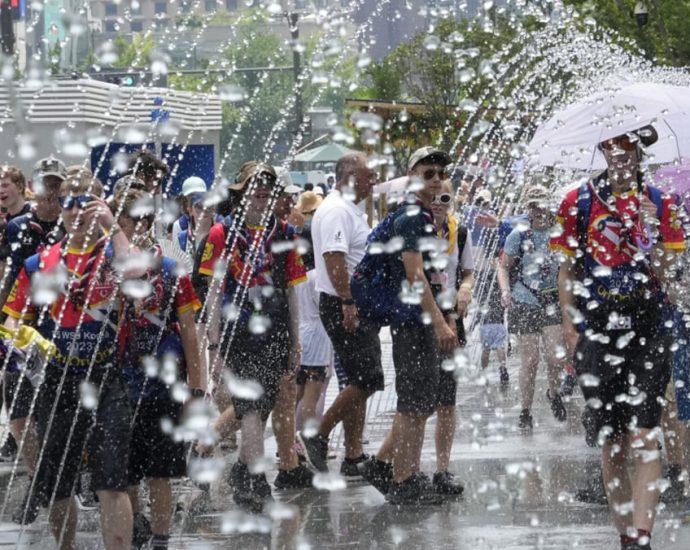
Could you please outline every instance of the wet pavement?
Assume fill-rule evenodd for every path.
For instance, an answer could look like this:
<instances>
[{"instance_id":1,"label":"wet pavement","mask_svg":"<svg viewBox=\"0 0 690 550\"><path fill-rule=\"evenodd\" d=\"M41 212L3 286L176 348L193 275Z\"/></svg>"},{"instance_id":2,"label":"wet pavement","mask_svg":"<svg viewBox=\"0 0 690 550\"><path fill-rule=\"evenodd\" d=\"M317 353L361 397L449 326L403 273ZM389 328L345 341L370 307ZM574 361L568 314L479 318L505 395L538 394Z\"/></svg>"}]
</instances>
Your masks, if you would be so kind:
<instances>
[{"instance_id":1,"label":"wet pavement","mask_svg":"<svg viewBox=\"0 0 690 550\"><path fill-rule=\"evenodd\" d=\"M377 491L363 482L351 482L345 488L337 475L343 450L337 449L338 457L329 463L333 477L323 481L324 490L274 492L276 503L264 516L243 515L232 502L230 489L222 476L204 493L188 480L175 485L178 502L170 548L308 549L331 548L366 549L376 548L443 549L618 549L617 538L604 505L581 503L573 499L576 490L595 484L600 474L598 452L586 447L578 417L583 400L577 394L568 404L569 420L561 424L552 418L545 395L546 383L541 372L534 405L535 428L529 436L518 432L517 361L514 355L508 365L514 387L504 396L498 390L497 368L490 366L487 373L488 384L461 384L458 396L458 426L452 456L451 470L466 484L464 499L437 506L400 509L389 506ZM690 525L683 521L690 506L690 499L686 505L661 506L653 538L653 549L684 550L690 549ZM384 339L388 386L370 402L366 451L375 452L391 421L395 403L389 341ZM97 512L91 511L80 514L78 543L80 548L101 548ZM23 547L53 548L43 512L36 523L22 533ZM21 476L7 493L8 467L0 471L1 496L7 499L3 520L9 522L9 511L18 503L26 478ZM433 418L429 421L423 455L423 470L434 472ZM5 522L0 525L0 546L16 546L18 526ZM275 455L274 439L267 437L266 456ZM332 444L337 447L341 436L339 431L332 436ZM274 464L269 471L269 482L277 473ZM336 390L334 381L328 396L332 400ZM476 344L470 344L470 353L476 356Z\"/></svg>"}]
</instances>

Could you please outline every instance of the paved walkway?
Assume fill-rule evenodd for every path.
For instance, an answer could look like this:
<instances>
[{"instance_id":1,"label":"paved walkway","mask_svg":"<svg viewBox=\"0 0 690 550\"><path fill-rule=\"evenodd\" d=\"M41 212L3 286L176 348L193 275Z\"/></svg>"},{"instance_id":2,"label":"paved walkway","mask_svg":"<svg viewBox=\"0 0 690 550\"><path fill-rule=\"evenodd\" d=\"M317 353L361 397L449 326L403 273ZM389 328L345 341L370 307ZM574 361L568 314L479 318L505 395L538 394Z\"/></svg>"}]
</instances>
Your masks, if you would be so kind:
<instances>
[{"instance_id":1,"label":"paved walkway","mask_svg":"<svg viewBox=\"0 0 690 550\"><path fill-rule=\"evenodd\" d=\"M377 491L361 482L346 486L336 475L322 480L321 485L330 489L274 493L277 503L266 517L248 516L239 512L232 502L228 486L221 480L213 484L210 493L203 493L187 481L175 487L179 502L171 548L305 549L338 548L358 549L385 548L425 549L562 549L575 548L617 550L617 539L604 506L574 502L574 492L599 475L598 452L586 447L579 423L580 396L568 403L570 420L560 425L552 417L545 398L545 379L539 378L534 412L536 427L530 436L521 435L516 428L519 411L516 387L505 396L496 390L498 375L492 366L485 381L477 371L467 367L463 372L468 380L461 385L458 396L459 421L450 468L466 483L465 499L435 507L399 511L388 505ZM368 452L374 452L390 424L395 403L388 338L384 340L388 387L371 401L367 429ZM690 525L683 523L683 507L661 509L653 539L655 549L684 550L690 549ZM79 548L100 548L96 512L80 514ZM52 548L44 515L23 535L27 546ZM433 419L429 422L423 456L423 468L430 473L434 470ZM16 545L18 526L0 523L0 544ZM513 356L508 364L513 382L517 380L517 362ZM272 438L267 438L267 456L274 456L275 446ZM13 504L21 493L15 484L9 503ZM330 462L332 472L338 472L340 457ZM0 471L0 488L6 485L7 476ZM469 345L470 356L476 356L476 345ZM277 472L273 466L268 477L273 478ZM332 387L329 399L336 393Z\"/></svg>"}]
</instances>

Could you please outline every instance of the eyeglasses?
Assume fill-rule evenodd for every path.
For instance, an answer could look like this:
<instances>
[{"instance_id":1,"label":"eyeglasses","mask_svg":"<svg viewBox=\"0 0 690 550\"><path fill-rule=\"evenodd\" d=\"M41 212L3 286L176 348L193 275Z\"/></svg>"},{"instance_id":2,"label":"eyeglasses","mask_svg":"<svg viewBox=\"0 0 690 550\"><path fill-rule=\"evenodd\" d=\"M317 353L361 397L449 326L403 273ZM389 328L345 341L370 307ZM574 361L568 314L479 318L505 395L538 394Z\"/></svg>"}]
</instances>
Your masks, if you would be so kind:
<instances>
[{"instance_id":1,"label":"eyeglasses","mask_svg":"<svg viewBox=\"0 0 690 550\"><path fill-rule=\"evenodd\" d=\"M442 181L443 180L447 179L448 173L444 168L437 169L435 168L431 168L424 171L422 175L425 180L432 180L437 173L439 177Z\"/></svg>"},{"instance_id":2,"label":"eyeglasses","mask_svg":"<svg viewBox=\"0 0 690 550\"><path fill-rule=\"evenodd\" d=\"M599 145L601 149L606 150L612 150L616 146L626 151L630 151L634 150L637 146L637 142L632 141L628 136L621 136L621 137L610 139L603 142Z\"/></svg>"},{"instance_id":3,"label":"eyeglasses","mask_svg":"<svg viewBox=\"0 0 690 550\"><path fill-rule=\"evenodd\" d=\"M73 196L65 196L59 197L59 203L61 208L69 210L73 208L75 204L81 209L84 209L88 203L90 203L93 199L93 197L89 195L85 195Z\"/></svg>"},{"instance_id":4,"label":"eyeglasses","mask_svg":"<svg viewBox=\"0 0 690 550\"><path fill-rule=\"evenodd\" d=\"M450 193L443 193L435 196L432 202L432 204L448 205L451 203L452 197Z\"/></svg>"}]
</instances>

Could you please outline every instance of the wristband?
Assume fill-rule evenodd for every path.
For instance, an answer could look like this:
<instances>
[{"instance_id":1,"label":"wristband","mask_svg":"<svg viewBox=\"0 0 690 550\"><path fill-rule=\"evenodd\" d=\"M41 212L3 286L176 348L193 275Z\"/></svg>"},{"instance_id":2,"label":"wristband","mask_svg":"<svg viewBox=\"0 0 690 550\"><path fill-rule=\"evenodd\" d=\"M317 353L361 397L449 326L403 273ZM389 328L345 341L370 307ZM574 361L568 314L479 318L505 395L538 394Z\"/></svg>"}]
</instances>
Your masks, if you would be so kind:
<instances>
[{"instance_id":1,"label":"wristband","mask_svg":"<svg viewBox=\"0 0 690 550\"><path fill-rule=\"evenodd\" d=\"M205 397L206 391L200 388L191 388L190 393L192 398L201 398Z\"/></svg>"},{"instance_id":2,"label":"wristband","mask_svg":"<svg viewBox=\"0 0 690 550\"><path fill-rule=\"evenodd\" d=\"M355 305L355 302L353 298L351 296L350 298L342 299L341 300L342 304L345 305L349 306L351 305Z\"/></svg>"}]
</instances>

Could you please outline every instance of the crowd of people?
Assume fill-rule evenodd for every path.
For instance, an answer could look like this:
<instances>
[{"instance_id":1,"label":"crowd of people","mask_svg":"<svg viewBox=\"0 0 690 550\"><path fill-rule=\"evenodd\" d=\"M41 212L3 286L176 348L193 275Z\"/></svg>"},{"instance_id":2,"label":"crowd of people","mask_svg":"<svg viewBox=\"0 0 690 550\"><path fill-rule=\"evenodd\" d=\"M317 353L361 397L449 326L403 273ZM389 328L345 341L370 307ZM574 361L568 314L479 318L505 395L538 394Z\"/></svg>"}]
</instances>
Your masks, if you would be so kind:
<instances>
[{"instance_id":1,"label":"crowd of people","mask_svg":"<svg viewBox=\"0 0 690 550\"><path fill-rule=\"evenodd\" d=\"M671 426L679 449L687 448L688 394L678 382L688 377L686 346L671 345L684 337L683 204L647 183L639 162L655 135L646 129L600 143L609 168L566 195L559 207L549 188L533 184L522 191L511 212L494 199L477 172L468 171L457 189L451 182L451 155L432 146L416 149L407 162L408 193L371 229L362 206L379 180L365 154L351 153L338 160L333 184L307 190L287 185L272 166L259 160L243 164L219 201L200 177L185 179L177 202L181 215L167 223L169 205L162 193L168 166L149 151L136 154L108 198L100 181L84 166L66 166L53 156L37 162L29 183L18 168L2 166L0 180L3 329L3 395L11 432L3 451L13 444L30 477L25 497L13 516L16 523L30 524L46 506L53 535L62 549L74 546L78 506L92 491L97 497L105 546L167 548L174 503L170 480L186 476L189 455L203 457L239 433L237 459L229 470L234 502L245 511L260 513L273 497L263 464L265 423L271 419L279 453L275 490L311 488L315 473L328 472L329 438L338 423L344 427L344 451L340 475L364 478L396 506L436 504L463 494L464 486L449 469L456 424L457 375L466 335L478 325L483 369L496 357L501 392L512 387L506 364L511 333L520 352L518 430L528 434L535 424L532 408L541 353L547 365L547 398L556 421L567 419L566 401L578 378L587 404L583 416L589 444L602 446L602 486L623 549L649 548L662 481L659 426ZM390 326L397 406L391 428L374 455L366 455L362 440L368 400L385 386L380 331ZM172 435L195 399L212 403L219 410L206 439L189 443ZM422 471L421 455L427 421L435 413L436 465L431 477ZM678 452L669 467L670 486L682 496L687 456ZM340 392L326 410L324 393L334 372ZM151 517L146 517L138 486L147 479ZM622 506L632 501L631 513L619 513Z\"/></svg>"}]
</instances>

